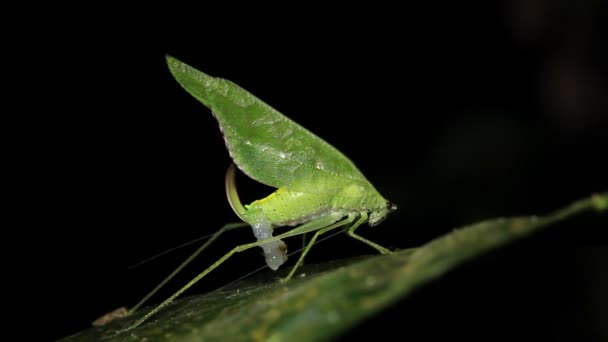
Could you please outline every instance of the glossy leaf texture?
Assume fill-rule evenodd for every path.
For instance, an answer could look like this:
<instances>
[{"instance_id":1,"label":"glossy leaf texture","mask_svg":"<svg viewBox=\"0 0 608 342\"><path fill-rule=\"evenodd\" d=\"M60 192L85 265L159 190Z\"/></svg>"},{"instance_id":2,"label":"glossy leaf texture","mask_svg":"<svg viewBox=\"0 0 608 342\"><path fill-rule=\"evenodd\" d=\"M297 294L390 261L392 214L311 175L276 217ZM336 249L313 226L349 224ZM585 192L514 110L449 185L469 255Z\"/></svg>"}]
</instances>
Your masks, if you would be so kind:
<instances>
[{"instance_id":1,"label":"glossy leaf texture","mask_svg":"<svg viewBox=\"0 0 608 342\"><path fill-rule=\"evenodd\" d=\"M608 193L601 193L584 199L544 216L501 218L484 221L463 227L414 249L384 256L380 255L307 267L305 277L296 279L286 284L280 284L275 281L256 281L240 284L235 288L220 290L204 295L192 296L178 301L138 328L117 334L117 330L127 327L138 315L119 320L102 327L92 328L67 338L62 341L161 341L169 339L176 341L311 341L330 340L341 335L427 284L450 271L457 272L457 267L511 242L542 231L562 221L587 211L595 211L603 215L608 211Z\"/></svg>"}]
</instances>

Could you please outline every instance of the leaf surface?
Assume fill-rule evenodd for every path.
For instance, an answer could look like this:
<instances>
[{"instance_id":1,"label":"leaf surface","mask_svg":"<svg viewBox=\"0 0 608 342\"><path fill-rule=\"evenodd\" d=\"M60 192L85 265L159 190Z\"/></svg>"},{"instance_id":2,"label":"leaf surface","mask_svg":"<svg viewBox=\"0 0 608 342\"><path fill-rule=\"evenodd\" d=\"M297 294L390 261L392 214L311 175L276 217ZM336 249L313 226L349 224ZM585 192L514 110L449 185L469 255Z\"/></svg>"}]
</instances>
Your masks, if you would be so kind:
<instances>
[{"instance_id":1,"label":"leaf surface","mask_svg":"<svg viewBox=\"0 0 608 342\"><path fill-rule=\"evenodd\" d=\"M608 212L608 193L601 193L579 201L545 216L536 216L492 219L463 227L429 242L415 249L398 252L392 255L380 255L330 263L323 265L310 265L304 269L308 276L294 279L285 285L272 281L256 281L252 283L241 283L237 288L220 290L204 295L193 296L177 301L140 326L132 330L117 333L140 316L136 315L113 322L105 326L92 328L67 338L62 341L163 341L169 339L176 341L311 341L329 340L341 335L361 322L409 295L415 290L468 261L479 257L506 244L540 231L580 213L593 210L602 213Z\"/></svg>"}]
</instances>

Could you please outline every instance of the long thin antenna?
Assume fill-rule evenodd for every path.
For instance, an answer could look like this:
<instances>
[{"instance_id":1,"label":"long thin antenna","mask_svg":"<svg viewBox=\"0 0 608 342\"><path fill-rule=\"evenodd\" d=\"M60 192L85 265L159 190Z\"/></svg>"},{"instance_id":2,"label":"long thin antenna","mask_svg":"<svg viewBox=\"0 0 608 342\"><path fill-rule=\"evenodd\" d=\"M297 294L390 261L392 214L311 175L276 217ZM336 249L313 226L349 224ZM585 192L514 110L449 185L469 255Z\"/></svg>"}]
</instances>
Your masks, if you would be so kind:
<instances>
[{"instance_id":1,"label":"long thin antenna","mask_svg":"<svg viewBox=\"0 0 608 342\"><path fill-rule=\"evenodd\" d=\"M249 226L247 223L241 222L239 223L234 223L226 224L215 233L200 247L193 253L172 272L152 290L145 296L134 306L129 310L129 314L131 314L141 307L145 302L157 292L170 280L186 266L197 256L219 237L222 234L227 231L238 228Z\"/></svg>"},{"instance_id":2,"label":"long thin antenna","mask_svg":"<svg viewBox=\"0 0 608 342\"><path fill-rule=\"evenodd\" d=\"M136 268L153 260L163 256L177 250L188 246L211 237L217 233L214 233L199 237L171 248L152 256L137 262L137 263L131 265L126 269L130 270Z\"/></svg>"}]
</instances>

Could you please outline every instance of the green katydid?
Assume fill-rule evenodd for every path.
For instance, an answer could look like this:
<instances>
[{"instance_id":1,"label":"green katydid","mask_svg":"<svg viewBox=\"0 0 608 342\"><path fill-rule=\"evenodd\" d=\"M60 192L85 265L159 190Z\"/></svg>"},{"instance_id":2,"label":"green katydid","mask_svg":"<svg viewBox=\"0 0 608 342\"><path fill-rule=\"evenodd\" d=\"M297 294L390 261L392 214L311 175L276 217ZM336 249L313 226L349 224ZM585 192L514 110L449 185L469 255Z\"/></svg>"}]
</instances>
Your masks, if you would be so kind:
<instances>
[{"instance_id":1,"label":"green katydid","mask_svg":"<svg viewBox=\"0 0 608 342\"><path fill-rule=\"evenodd\" d=\"M281 239L315 231L296 264L282 281L289 281L320 234L339 228L346 230L348 235L369 245L385 255L391 251L356 234L355 230L363 223L367 222L372 226L379 224L389 213L397 209L395 205L385 199L362 174L352 161L331 145L280 113L239 86L227 80L209 76L168 55L167 62L172 75L184 89L211 110L218 122L233 163L226 173L226 193L231 206L239 218L251 226L257 241L235 247L170 297L133 324L130 328L137 326L154 314L234 254L255 247L263 248L267 264L271 269L276 270L287 260L286 245ZM234 165L251 178L278 190L265 198L255 201L248 205L242 205L236 190L234 178L235 170ZM273 237L273 229L281 226L296 226L290 230ZM226 230L222 229L211 240Z\"/></svg>"}]
</instances>

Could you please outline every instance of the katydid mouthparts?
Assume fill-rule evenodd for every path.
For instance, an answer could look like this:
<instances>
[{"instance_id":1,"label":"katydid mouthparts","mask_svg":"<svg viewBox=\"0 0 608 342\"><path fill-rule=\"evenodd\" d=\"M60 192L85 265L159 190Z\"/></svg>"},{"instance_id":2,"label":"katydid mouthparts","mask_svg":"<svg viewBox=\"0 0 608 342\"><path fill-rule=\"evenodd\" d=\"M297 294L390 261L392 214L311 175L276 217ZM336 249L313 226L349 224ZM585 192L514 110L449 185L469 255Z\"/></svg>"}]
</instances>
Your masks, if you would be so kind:
<instances>
[{"instance_id":1,"label":"katydid mouthparts","mask_svg":"<svg viewBox=\"0 0 608 342\"><path fill-rule=\"evenodd\" d=\"M230 156L234 163L228 169L225 182L228 201L237 216L251 227L257 241L235 247L189 282L174 294L127 328L131 329L139 325L167 305L194 284L236 253L256 247L263 249L267 265L274 271L287 261L287 246L281 239L310 232L314 232L289 274L280 281L286 282L292 277L319 236L334 229L343 229L350 236L387 255L391 251L359 235L355 231L363 222L375 227L398 207L385 199L364 176L350 159L328 143L271 107L242 88L228 80L212 77L172 57L166 56L169 70L180 85L191 95L211 110L217 120ZM235 166L245 174L256 181L277 189L270 195L246 205L242 204L237 193L235 182ZM175 271L133 308L133 312L176 273ZM197 254L222 233L237 226L225 226L193 255ZM273 230L278 227L294 227L286 232L273 236ZM180 266L179 271L192 257Z\"/></svg>"}]
</instances>

